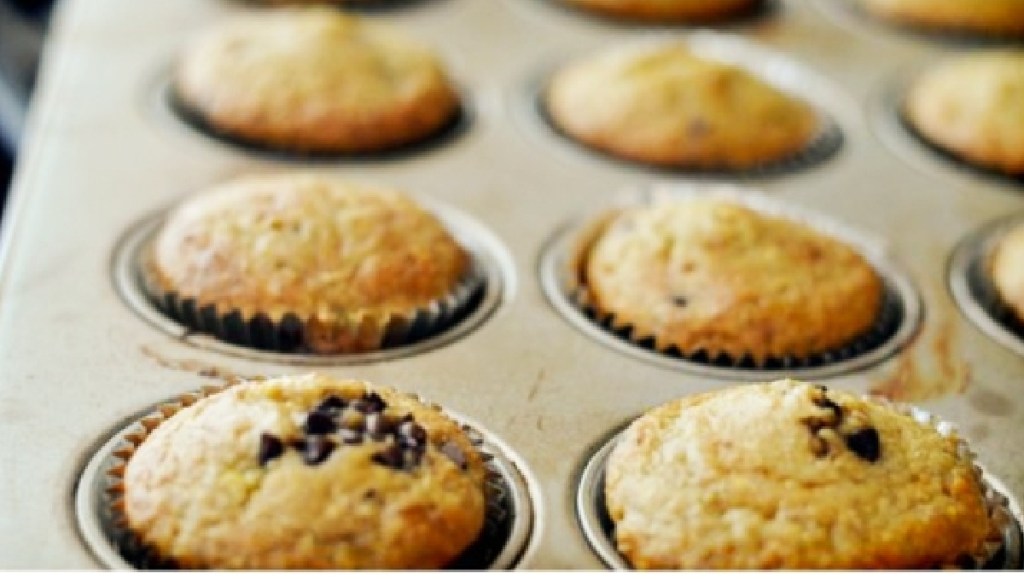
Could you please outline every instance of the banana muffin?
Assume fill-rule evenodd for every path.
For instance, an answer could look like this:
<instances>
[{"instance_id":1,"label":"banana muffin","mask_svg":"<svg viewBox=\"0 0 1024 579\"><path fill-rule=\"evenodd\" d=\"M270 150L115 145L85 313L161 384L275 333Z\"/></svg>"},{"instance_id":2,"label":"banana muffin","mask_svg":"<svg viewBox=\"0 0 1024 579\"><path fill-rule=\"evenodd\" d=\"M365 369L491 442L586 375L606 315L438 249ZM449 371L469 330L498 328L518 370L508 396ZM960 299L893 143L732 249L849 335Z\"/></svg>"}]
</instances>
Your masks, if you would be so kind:
<instances>
[{"instance_id":1,"label":"banana muffin","mask_svg":"<svg viewBox=\"0 0 1024 579\"><path fill-rule=\"evenodd\" d=\"M480 455L456 422L412 396L363 382L310 375L243 383L201 400L169 417L143 441L128 460L123 479L124 510L130 530L162 558L181 568L243 569L431 569L446 566L472 543L484 526L486 469Z\"/></svg>"},{"instance_id":2,"label":"banana muffin","mask_svg":"<svg viewBox=\"0 0 1024 579\"><path fill-rule=\"evenodd\" d=\"M277 325L290 318L300 326L301 340L295 347L317 353L341 353L378 350L393 332L411 326L417 315L453 297L472 276L472 259L438 219L401 192L312 173L299 172L245 177L212 187L181 204L167 219L142 260L147 289L159 304L172 295L173 301L194 300L198 309L213 308L219 317L236 314L246 323L258 317Z\"/></svg>"},{"instance_id":3,"label":"banana muffin","mask_svg":"<svg viewBox=\"0 0 1024 579\"><path fill-rule=\"evenodd\" d=\"M961 0L860 0L861 5L870 13L882 19L895 23L922 29L983 35L1008 36L1017 36L1024 35L1024 0L985 0L981 1Z\"/></svg>"},{"instance_id":4,"label":"banana muffin","mask_svg":"<svg viewBox=\"0 0 1024 579\"><path fill-rule=\"evenodd\" d=\"M419 141L443 128L456 115L460 101L434 51L391 28L327 7L297 7L264 11L237 17L213 27L188 47L176 70L174 89L181 107L218 132L252 144L302 152L345 153L376 152Z\"/></svg>"},{"instance_id":5,"label":"banana muffin","mask_svg":"<svg viewBox=\"0 0 1024 579\"><path fill-rule=\"evenodd\" d=\"M549 119L562 133L597 150L638 162L676 168L723 170L739 170L759 167L787 159L805 150L822 129L820 116L808 104L781 91L742 68L695 55L683 41L645 43L615 48L567 66L555 74L544 96Z\"/></svg>"},{"instance_id":6,"label":"banana muffin","mask_svg":"<svg viewBox=\"0 0 1024 579\"><path fill-rule=\"evenodd\" d=\"M963 565L963 559L985 559L988 542L1000 532L991 519L980 476L955 435L945 435L890 406L820 386L787 380L747 385L681 398L649 411L629 425L609 457L606 473L606 501L619 551L638 569L788 569L929 568Z\"/></svg>"},{"instance_id":7,"label":"banana muffin","mask_svg":"<svg viewBox=\"0 0 1024 579\"><path fill-rule=\"evenodd\" d=\"M972 164L1012 175L1024 176L1024 50L1003 49L977 52L953 57L924 72L911 86L904 107L906 119L922 137L931 143Z\"/></svg>"},{"instance_id":8,"label":"banana muffin","mask_svg":"<svg viewBox=\"0 0 1024 579\"><path fill-rule=\"evenodd\" d=\"M1013 228L999 240L993 252L991 260L991 280L1001 301L1011 310L1018 323L1024 324L1024 223Z\"/></svg>"},{"instance_id":9,"label":"banana muffin","mask_svg":"<svg viewBox=\"0 0 1024 579\"><path fill-rule=\"evenodd\" d=\"M619 19L661 22L700 23L716 22L747 13L761 4L761 0L562 0L569 4Z\"/></svg>"},{"instance_id":10,"label":"banana muffin","mask_svg":"<svg viewBox=\"0 0 1024 579\"><path fill-rule=\"evenodd\" d=\"M736 201L709 196L658 199L649 204L622 209L600 230L588 247L580 272L592 306L601 318L611 316L615 327L631 326L635 339L653 338L659 352L675 347L686 357L705 352L711 360L723 353L735 361L749 356L758 366L767 360L788 357L802 359L843 347L872 328L878 318L883 298L883 284L872 265L854 249L803 224L784 218L767 215Z\"/></svg>"}]
</instances>

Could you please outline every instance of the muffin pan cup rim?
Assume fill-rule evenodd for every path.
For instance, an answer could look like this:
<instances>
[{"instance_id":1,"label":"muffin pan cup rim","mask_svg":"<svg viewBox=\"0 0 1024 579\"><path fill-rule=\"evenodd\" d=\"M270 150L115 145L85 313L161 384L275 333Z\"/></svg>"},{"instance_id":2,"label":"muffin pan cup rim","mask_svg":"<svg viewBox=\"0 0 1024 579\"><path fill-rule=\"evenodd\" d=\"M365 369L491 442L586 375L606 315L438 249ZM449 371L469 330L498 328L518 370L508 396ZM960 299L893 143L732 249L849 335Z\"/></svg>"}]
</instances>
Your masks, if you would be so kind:
<instances>
[{"instance_id":1,"label":"muffin pan cup rim","mask_svg":"<svg viewBox=\"0 0 1024 579\"><path fill-rule=\"evenodd\" d=\"M92 557L106 568L116 570L146 569L153 564L161 564L159 560L145 558L132 562L120 550L132 547L126 542L138 542L130 530L119 523L114 504L121 498L120 475L111 474L112 469L124 467L138 446L159 424L200 399L218 394L240 382L236 381L223 386L212 386L165 399L121 421L102 436L83 465L78 469L72 499L76 530ZM527 476L520 465L522 461L506 443L477 423L456 412L443 407L441 412L462 427L472 443L483 454L488 475L485 485L498 484L504 496L488 495L488 518L480 535L451 565L456 565L487 531L488 519L507 507L512 511L504 515L510 519L504 545L493 557L487 569L496 570L516 569L533 542L534 506ZM146 419L156 422L152 427L142 424ZM427 399L413 395L424 404L431 404ZM132 437L140 434L143 440L135 442ZM183 400L192 396L192 401L186 404Z\"/></svg>"},{"instance_id":2,"label":"muffin pan cup rim","mask_svg":"<svg viewBox=\"0 0 1024 579\"><path fill-rule=\"evenodd\" d=\"M802 379L827 377L852 373L883 362L903 349L914 337L923 314L923 306L915 287L900 265L890 254L885 244L825 215L788 202L778 200L752 189L717 183L685 184L672 183L647 186L622 192L617 203L591 212L591 219L582 218L562 227L546 245L540 266L541 283L550 303L576 328L605 345L645 361L700 375L716 378L760 381L772 377L786 377ZM847 356L837 355L850 345L836 349L833 361L787 367L744 368L739 365L740 359L723 365L684 354L658 350L640 343L629 328L621 328L590 314L580 299L580 292L586 289L576 269L579 254L584 251L592 228L612 212L625 207L647 204L658 196L677 198L704 197L735 201L772 216L784 217L804 224L817 231L848 244L870 263L883 282L883 307L893 311L881 311L876 326L863 335L868 336L890 316L892 327L885 326L884 337Z\"/></svg>"},{"instance_id":3,"label":"muffin pan cup rim","mask_svg":"<svg viewBox=\"0 0 1024 579\"><path fill-rule=\"evenodd\" d=\"M573 506L577 524L593 552L609 570L635 570L615 546L614 525L604 505L604 483L607 460L626 429L642 414L624 422L601 437L588 454L573 478ZM1009 570L1024 569L1024 541L1021 536L1021 515L1019 507L1010 503L1010 496L1000 482L990 472L977 462L965 439L960 438L960 449L969 455L976 468L981 470L979 478L984 496L990 510L990 517L1005 517L1000 545L1004 547L1004 566L999 569ZM897 403L871 396L863 396L863 398L882 403L914 418L917 422L935 427L941 434L945 435L944 429L955 430L955 426L920 408L909 404ZM998 554L998 548L990 546L990 551L987 555L989 561Z\"/></svg>"},{"instance_id":4,"label":"muffin pan cup rim","mask_svg":"<svg viewBox=\"0 0 1024 579\"><path fill-rule=\"evenodd\" d=\"M1024 356L1024 334L1011 327L1004 319L1012 313L1001 311L1006 308L999 301L993 284L987 273L987 263L997 243L1012 227L1024 224L1024 212L1019 211L999 217L977 227L958 241L948 261L947 274L948 288L961 312L967 318L989 338L1018 355Z\"/></svg>"}]
</instances>

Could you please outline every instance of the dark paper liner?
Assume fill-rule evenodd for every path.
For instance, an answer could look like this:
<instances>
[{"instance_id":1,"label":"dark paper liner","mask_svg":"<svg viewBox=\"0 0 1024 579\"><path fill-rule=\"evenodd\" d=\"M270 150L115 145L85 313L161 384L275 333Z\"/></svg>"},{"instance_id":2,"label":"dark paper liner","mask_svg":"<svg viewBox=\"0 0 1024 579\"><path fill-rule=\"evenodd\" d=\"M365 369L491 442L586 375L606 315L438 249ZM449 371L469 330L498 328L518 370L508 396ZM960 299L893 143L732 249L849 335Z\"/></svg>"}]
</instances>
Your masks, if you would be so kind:
<instances>
[{"instance_id":1,"label":"dark paper liner","mask_svg":"<svg viewBox=\"0 0 1024 579\"><path fill-rule=\"evenodd\" d=\"M909 87L904 87L898 102L893 103L893 114L900 129L906 132L916 144L928 151L931 155L948 164L969 174L997 180L1024 188L1024 173L1014 174L996 168L984 166L962 157L955 152L931 141L926 135L922 134L910 120L906 113L903 100Z\"/></svg>"},{"instance_id":2,"label":"dark paper liner","mask_svg":"<svg viewBox=\"0 0 1024 579\"><path fill-rule=\"evenodd\" d=\"M160 404L155 411L135 421L131 432L123 435L120 444L112 451L118 462L105 471L106 481L104 508L113 525L111 540L122 559L134 568L144 570L174 570L179 568L173 561L162 557L129 528L124 512L123 495L124 491L123 476L127 465L137 449L156 428L178 412L204 398L220 393L232 386L208 386L199 391L182 395L174 402ZM484 461L486 476L484 488L486 504L485 520L479 536L464 552L444 569L454 570L489 569L495 564L513 535L513 522L516 512L511 485L494 464L494 456L484 450L485 437L471 426L462 424L461 428ZM417 400L442 413L441 407L416 396ZM444 413L447 418L460 422L449 414Z\"/></svg>"},{"instance_id":3,"label":"dark paper liner","mask_svg":"<svg viewBox=\"0 0 1024 579\"><path fill-rule=\"evenodd\" d=\"M958 437L957 451L960 456L974 463L974 471L985 499L993 532L976 553L963 553L956 557L955 563L946 565L943 569L976 570L1012 570L1024 568L1024 554L1021 524L1011 511L1008 498L996 489L976 462L976 456L965 441ZM605 471L607 460L628 422L597 447L580 473L576 497L576 514L591 547L602 561L610 568L620 570L633 568L616 548L615 525L606 508L605 483ZM932 426L945 438L955 433L955 426L919 408L878 397L864 396L871 401L890 407L922 424Z\"/></svg>"},{"instance_id":4,"label":"dark paper liner","mask_svg":"<svg viewBox=\"0 0 1024 579\"><path fill-rule=\"evenodd\" d=\"M213 304L200 303L194 298L162 290L147 271L147 263L139 264L139 283L151 302L162 312L191 331L211 335L224 342L265 351L296 354L337 354L370 352L407 345L435 336L456 325L474 311L484 297L486 286L484 269L471 253L471 264L461 280L449 294L425 307L406 314L377 317L357 311L328 325L311 318L303 319L295 313L288 313L275 320L262 313L246 316L238 309L224 311Z\"/></svg>"},{"instance_id":5,"label":"dark paper liner","mask_svg":"<svg viewBox=\"0 0 1024 579\"><path fill-rule=\"evenodd\" d=\"M552 75L548 75L542 87L536 92L534 106L537 114L549 130L567 143L599 158L626 166L641 167L657 172L672 175L686 174L691 176L713 178L734 178L739 179L777 176L801 171L822 163L830 159L841 149L844 142L844 135L838 124L828 115L813 103L804 103L814 109L818 117L820 126L816 135L799 151L793 154L755 166L741 169L724 166L672 165L653 163L627 158L580 141L562 129L552 117L546 103L546 91Z\"/></svg>"},{"instance_id":6,"label":"dark paper liner","mask_svg":"<svg viewBox=\"0 0 1024 579\"><path fill-rule=\"evenodd\" d=\"M466 103L465 95L460 94L457 106L446 122L430 133L408 142L377 150L361 152L342 152L322 150L309 150L296 147L286 147L265 143L255 139L249 139L217 128L201 112L187 104L174 88L173 83L169 81L164 90L163 101L171 115L193 131L222 144L252 154L294 162L330 162L349 161L358 163L403 159L443 146L457 139L468 131L472 122L472 115ZM429 0L394 0L394 4L424 2Z\"/></svg>"},{"instance_id":7,"label":"dark paper liner","mask_svg":"<svg viewBox=\"0 0 1024 579\"><path fill-rule=\"evenodd\" d=\"M562 0L539 0L550 4L555 8L585 18L604 23L623 27L644 28L693 28L709 26L722 27L753 25L775 17L782 9L781 0L756 0L749 8L711 18L689 20L683 19L662 19L622 16L604 12L598 9L589 9L582 6L572 5Z\"/></svg>"},{"instance_id":8,"label":"dark paper liner","mask_svg":"<svg viewBox=\"0 0 1024 579\"><path fill-rule=\"evenodd\" d=\"M673 358L719 368L773 371L811 369L839 363L857 357L883 345L895 336L906 315L903 300L891 280L881 271L873 269L883 283L881 307L872 326L853 340L839 347L807 356L768 357L758 363L752 354L737 357L724 353L711 353L704 350L685 351L674 345L661 349L657 347L654 337L641 334L630 324L616 319L614 313L600 311L593 301L585 280L584 269L590 246L615 216L617 211L609 211L593 222L588 230L584 232L574 250L575 255L566 264L571 270L566 277L575 284L567 289L568 298L572 304L598 327L624 341L652 352Z\"/></svg>"}]
</instances>

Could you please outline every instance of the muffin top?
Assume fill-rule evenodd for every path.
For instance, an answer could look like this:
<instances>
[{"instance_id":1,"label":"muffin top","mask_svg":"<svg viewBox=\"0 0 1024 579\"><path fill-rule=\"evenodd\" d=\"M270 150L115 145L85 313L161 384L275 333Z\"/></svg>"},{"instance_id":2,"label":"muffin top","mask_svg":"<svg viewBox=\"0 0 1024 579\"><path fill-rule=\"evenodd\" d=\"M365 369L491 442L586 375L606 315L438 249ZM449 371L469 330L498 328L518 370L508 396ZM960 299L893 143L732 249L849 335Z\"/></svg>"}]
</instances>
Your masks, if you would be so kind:
<instances>
[{"instance_id":1,"label":"muffin top","mask_svg":"<svg viewBox=\"0 0 1024 579\"><path fill-rule=\"evenodd\" d=\"M747 12L760 3L761 0L563 0L570 4L618 18L637 20L698 23L722 20Z\"/></svg>"},{"instance_id":2,"label":"muffin top","mask_svg":"<svg viewBox=\"0 0 1024 579\"><path fill-rule=\"evenodd\" d=\"M824 387L788 380L742 386L678 399L647 412L629 426L613 451L607 464L606 493L619 550L639 569L724 568L931 568L953 562L958 556L978 554L993 527L974 466L958 450L958 440L889 407Z\"/></svg>"},{"instance_id":3,"label":"muffin top","mask_svg":"<svg viewBox=\"0 0 1024 579\"><path fill-rule=\"evenodd\" d=\"M1020 224L1011 229L997 244L993 253L991 261L991 274L992 282L1004 304L1010 307L1019 323L1024 323L1024 224Z\"/></svg>"},{"instance_id":4,"label":"muffin top","mask_svg":"<svg viewBox=\"0 0 1024 579\"><path fill-rule=\"evenodd\" d=\"M272 10L236 17L206 32L188 47L176 70L175 89L184 106L221 132L261 144L305 151L366 152L390 148L423 138L448 122L458 107L457 96L432 50L392 29L324 6Z\"/></svg>"},{"instance_id":5,"label":"muffin top","mask_svg":"<svg viewBox=\"0 0 1024 579\"><path fill-rule=\"evenodd\" d=\"M400 192L311 173L285 173L242 178L214 187L186 201L170 214L153 244L147 265L151 286L196 300L199 306L214 305L223 315L237 308L245 319L263 313L276 322L291 312L304 321L315 319L322 322L360 316L383 320L392 315L409 314L449 295L470 267L470 258L438 219Z\"/></svg>"},{"instance_id":6,"label":"muffin top","mask_svg":"<svg viewBox=\"0 0 1024 579\"><path fill-rule=\"evenodd\" d=\"M683 42L657 42L616 48L570 65L555 74L546 93L546 103L552 122L569 136L595 148L635 161L674 167L713 169L747 169L778 161L804 150L820 130L820 120L812 108L761 80L742 68L696 55Z\"/></svg>"},{"instance_id":7,"label":"muffin top","mask_svg":"<svg viewBox=\"0 0 1024 579\"><path fill-rule=\"evenodd\" d=\"M658 350L676 347L685 355L703 351L713 357L724 353L736 359L749 355L758 363L772 357L802 357L840 347L872 327L880 310L883 286L873 267L853 249L800 223L763 214L740 203L713 197L662 198L649 205L628 208L615 215L591 244L583 265L584 282L599 313L612 315L616 325L633 325L635 337L653 337Z\"/></svg>"},{"instance_id":8,"label":"muffin top","mask_svg":"<svg viewBox=\"0 0 1024 579\"><path fill-rule=\"evenodd\" d=\"M1024 50L1005 49L976 52L951 58L926 71L913 83L908 94L905 109L908 120L926 139L958 156L978 165L1012 174L1024 175Z\"/></svg>"},{"instance_id":9,"label":"muffin top","mask_svg":"<svg viewBox=\"0 0 1024 579\"><path fill-rule=\"evenodd\" d=\"M131 529L162 556L184 568L328 568L353 569L440 568L454 559L478 536L485 518L485 468L479 454L456 423L414 397L362 382L309 375L243 383L179 411L156 428L129 459L124 476L125 513Z\"/></svg>"},{"instance_id":10,"label":"muffin top","mask_svg":"<svg viewBox=\"0 0 1024 579\"><path fill-rule=\"evenodd\" d=\"M1024 0L988 0L980 1L950 0L860 0L861 4L871 13L896 23L925 29L986 35L1024 35Z\"/></svg>"}]
</instances>

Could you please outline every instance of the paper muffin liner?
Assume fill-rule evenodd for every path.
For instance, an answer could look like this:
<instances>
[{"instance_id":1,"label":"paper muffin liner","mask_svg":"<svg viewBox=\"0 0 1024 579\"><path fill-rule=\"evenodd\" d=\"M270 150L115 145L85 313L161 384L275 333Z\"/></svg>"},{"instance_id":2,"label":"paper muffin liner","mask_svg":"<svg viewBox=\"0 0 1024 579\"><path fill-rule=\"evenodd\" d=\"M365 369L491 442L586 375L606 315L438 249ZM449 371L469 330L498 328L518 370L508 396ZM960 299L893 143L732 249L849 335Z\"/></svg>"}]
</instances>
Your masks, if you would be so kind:
<instances>
[{"instance_id":1,"label":"paper muffin liner","mask_svg":"<svg viewBox=\"0 0 1024 579\"><path fill-rule=\"evenodd\" d=\"M1021 527L1010 508L1009 499L991 484L976 460L976 455L965 440L956 435L955 425L915 406L874 396L862 396L866 400L888 407L934 429L944 437L956 436L958 456L971 463L981 492L985 500L991 529L989 535L977 551L956 554L941 568L964 570L1005 570L1020 569L1022 561ZM598 555L611 569L633 569L628 561L618 552L614 536L615 526L606 508L605 485L605 470L608 457L628 423L620 429L594 453L580 478L577 499L577 508L584 531Z\"/></svg>"},{"instance_id":2,"label":"paper muffin liner","mask_svg":"<svg viewBox=\"0 0 1024 579\"><path fill-rule=\"evenodd\" d=\"M459 101L448 119L433 131L420 137L401 144L374 150L353 152L322 150L280 146L241 136L218 128L199 111L187 103L175 90L169 80L165 88L164 103L171 115L189 128L208 138L230 147L236 148L250 153L292 161L328 161L349 160L362 162L403 157L444 145L465 133L473 120L465 98L460 96ZM424 0L394 0L388 3L392 9L401 4L408 4ZM380 6L379 10L388 9Z\"/></svg>"},{"instance_id":3,"label":"paper muffin liner","mask_svg":"<svg viewBox=\"0 0 1024 579\"><path fill-rule=\"evenodd\" d=\"M570 270L564 274L570 285L566 289L567 297L574 306L601 329L631 344L668 357L720 368L763 370L790 370L816 368L849 360L875 349L890 340L899 329L905 314L902 299L883 272L874 268L883 285L882 303L873 324L858 336L842 346L805 356L767 357L759 362L751 353L738 357L722 352L711 352L701 349L686 351L675 345L659 348L654 337L639 332L631 324L617 318L613 312L603 311L594 300L586 281L584 270L590 248L597 238L617 215L619 210L609 210L590 223L581 233L566 265Z\"/></svg>"},{"instance_id":4,"label":"paper muffin liner","mask_svg":"<svg viewBox=\"0 0 1024 579\"><path fill-rule=\"evenodd\" d=\"M345 313L325 322L314 315L304 319L295 313L286 313L275 319L262 312L246 315L236 308L228 310L173 291L164 290L149 271L148 263L139 264L140 284L151 302L162 312L191 331L211 335L224 342L260 350L287 353L344 354L372 352L411 344L439 334L456 325L474 311L485 294L486 275L476 256L470 253L470 264L463 276L448 294L418 309L405 313L377 314L360 310Z\"/></svg>"},{"instance_id":5,"label":"paper muffin liner","mask_svg":"<svg viewBox=\"0 0 1024 579\"><path fill-rule=\"evenodd\" d=\"M115 464L106 470L105 508L109 510L108 515L113 524L113 535L111 539L123 560L138 570L173 570L179 568L173 560L163 557L130 529L125 513L123 476L128 463L141 444L166 420L202 399L222 392L238 384L241 380L225 385L207 386L198 391L181 395L174 401L157 405L155 410L134 422L112 453L116 460ZM494 455L484 450L486 438L472 426L460 424L462 430L483 460L486 473L484 488L486 505L484 523L479 535L462 553L444 569L454 570L487 569L495 563L513 534L513 518L516 514L510 485L494 465ZM413 395L421 403L443 414L449 419L460 423L439 405Z\"/></svg>"},{"instance_id":6,"label":"paper muffin liner","mask_svg":"<svg viewBox=\"0 0 1024 579\"><path fill-rule=\"evenodd\" d=\"M711 177L751 178L766 177L797 172L826 161L839 151L844 141L844 135L838 124L828 115L814 105L820 125L815 135L798 151L780 158L745 168L734 168L726 166L672 165L647 162L621 156L583 142L563 130L552 117L545 102L544 89L550 83L546 81L541 89L537 92L535 105L538 115L549 130L569 144L594 155L621 164L643 167L659 172Z\"/></svg>"}]
</instances>

